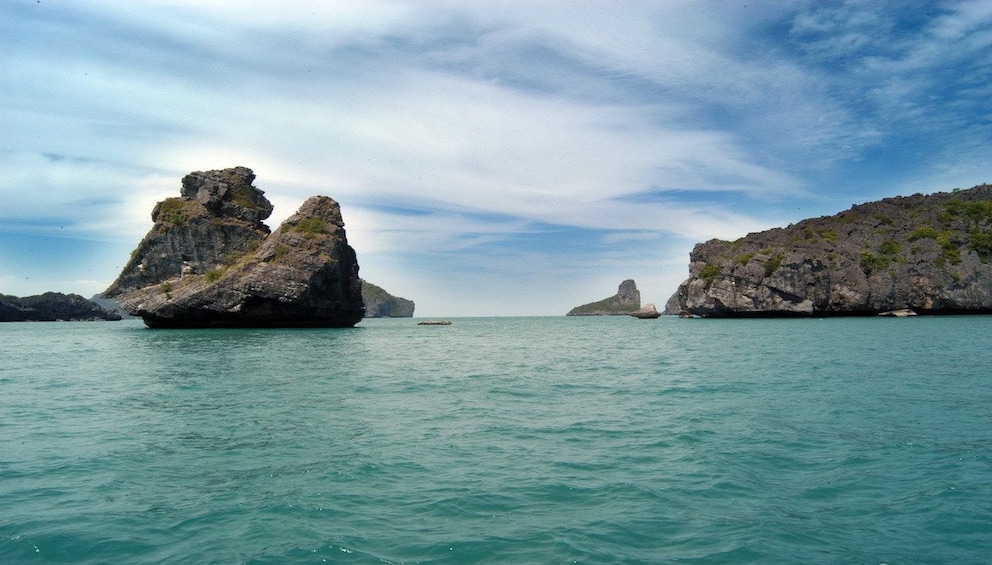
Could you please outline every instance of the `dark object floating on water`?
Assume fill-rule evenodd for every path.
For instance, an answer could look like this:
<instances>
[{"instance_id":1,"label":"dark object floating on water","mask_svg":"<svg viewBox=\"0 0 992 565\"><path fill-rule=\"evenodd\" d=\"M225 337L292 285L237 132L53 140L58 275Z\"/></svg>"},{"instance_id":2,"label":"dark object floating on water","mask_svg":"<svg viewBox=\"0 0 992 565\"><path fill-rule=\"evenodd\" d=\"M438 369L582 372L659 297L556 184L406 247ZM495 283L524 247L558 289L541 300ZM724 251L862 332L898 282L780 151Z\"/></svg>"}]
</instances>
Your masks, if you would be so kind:
<instances>
[{"instance_id":1,"label":"dark object floating on water","mask_svg":"<svg viewBox=\"0 0 992 565\"><path fill-rule=\"evenodd\" d=\"M429 326L445 326L453 324L451 321L443 320L432 320L428 321L417 322L419 323L416 325Z\"/></svg>"}]
</instances>

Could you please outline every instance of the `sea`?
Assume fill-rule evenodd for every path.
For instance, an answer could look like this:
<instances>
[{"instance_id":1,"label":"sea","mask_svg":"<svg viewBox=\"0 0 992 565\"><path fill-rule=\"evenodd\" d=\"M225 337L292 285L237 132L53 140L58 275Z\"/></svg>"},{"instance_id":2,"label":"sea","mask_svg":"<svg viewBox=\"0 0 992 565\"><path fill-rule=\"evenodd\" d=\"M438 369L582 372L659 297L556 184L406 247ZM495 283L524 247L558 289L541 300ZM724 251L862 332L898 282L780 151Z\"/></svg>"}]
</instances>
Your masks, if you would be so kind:
<instances>
[{"instance_id":1,"label":"sea","mask_svg":"<svg viewBox=\"0 0 992 565\"><path fill-rule=\"evenodd\" d=\"M0 564L67 563L114 564L870 564L992 564L992 316L736 320L565 316L452 318L450 326L418 326L418 318L365 320L353 329L151 330L135 319L121 322L12 323L0 325Z\"/></svg>"}]
</instances>

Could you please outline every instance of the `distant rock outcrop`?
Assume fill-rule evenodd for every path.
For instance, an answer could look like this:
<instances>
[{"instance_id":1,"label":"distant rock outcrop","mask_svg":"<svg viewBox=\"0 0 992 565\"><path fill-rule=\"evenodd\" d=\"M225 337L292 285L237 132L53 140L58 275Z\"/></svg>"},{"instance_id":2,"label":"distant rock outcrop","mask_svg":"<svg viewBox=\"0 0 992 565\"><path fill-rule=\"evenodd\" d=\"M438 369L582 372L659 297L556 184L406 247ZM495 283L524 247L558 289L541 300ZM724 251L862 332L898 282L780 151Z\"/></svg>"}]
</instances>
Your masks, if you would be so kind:
<instances>
[{"instance_id":1,"label":"distant rock outcrop","mask_svg":"<svg viewBox=\"0 0 992 565\"><path fill-rule=\"evenodd\" d=\"M116 321L121 320L121 316L104 308L97 304L77 294L67 294L52 292L20 298L15 296L0 295L0 322L29 321L90 321L103 320Z\"/></svg>"},{"instance_id":2,"label":"distant rock outcrop","mask_svg":"<svg viewBox=\"0 0 992 565\"><path fill-rule=\"evenodd\" d=\"M637 288L634 280L626 279L619 286L617 294L608 298L595 302L576 307L565 315L569 316L591 316L614 315L628 315L640 308L640 293Z\"/></svg>"},{"instance_id":3,"label":"distant rock outcrop","mask_svg":"<svg viewBox=\"0 0 992 565\"><path fill-rule=\"evenodd\" d=\"M795 225L751 234L734 242L714 240L696 245L690 255L690 276L678 289L666 309L699 316L724 317L866 315L909 309L921 314L958 313L992 313L992 185L981 185L968 190L891 198L857 206L833 216L805 220Z\"/></svg>"},{"instance_id":4,"label":"distant rock outcrop","mask_svg":"<svg viewBox=\"0 0 992 565\"><path fill-rule=\"evenodd\" d=\"M365 306L365 318L412 317L415 309L415 303L410 300L392 295L380 287L363 280L362 285L362 296Z\"/></svg>"},{"instance_id":5,"label":"distant rock outcrop","mask_svg":"<svg viewBox=\"0 0 992 565\"><path fill-rule=\"evenodd\" d=\"M631 316L641 319L652 319L660 317L662 314L658 311L653 303L649 303L635 311L630 313Z\"/></svg>"},{"instance_id":6,"label":"distant rock outcrop","mask_svg":"<svg viewBox=\"0 0 992 565\"><path fill-rule=\"evenodd\" d=\"M116 281L103 294L116 300L124 311L142 318L151 327L350 327L362 319L364 313L356 252L348 245L339 204L327 196L312 196L272 234L262 222L272 212L272 205L253 184L254 173L243 166L230 169L192 173L183 178L181 197L167 199L156 205L151 215L155 224L140 244Z\"/></svg>"}]
</instances>

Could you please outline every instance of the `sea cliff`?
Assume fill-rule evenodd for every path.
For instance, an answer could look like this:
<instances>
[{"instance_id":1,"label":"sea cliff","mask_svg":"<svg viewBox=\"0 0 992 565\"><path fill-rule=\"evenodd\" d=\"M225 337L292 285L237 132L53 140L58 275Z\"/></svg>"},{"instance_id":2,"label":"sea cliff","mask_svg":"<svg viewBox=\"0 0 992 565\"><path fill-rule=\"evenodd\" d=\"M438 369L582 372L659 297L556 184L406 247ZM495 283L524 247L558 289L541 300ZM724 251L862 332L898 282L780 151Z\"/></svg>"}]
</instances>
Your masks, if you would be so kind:
<instances>
[{"instance_id":1,"label":"sea cliff","mask_svg":"<svg viewBox=\"0 0 992 565\"><path fill-rule=\"evenodd\" d=\"M666 306L667 313L716 317L870 315L907 308L921 314L962 313L992 313L992 185L982 185L966 190L891 198L856 206L835 215L805 220L791 226L750 234L736 241L713 240L696 245L690 254L690 274Z\"/></svg>"}]
</instances>

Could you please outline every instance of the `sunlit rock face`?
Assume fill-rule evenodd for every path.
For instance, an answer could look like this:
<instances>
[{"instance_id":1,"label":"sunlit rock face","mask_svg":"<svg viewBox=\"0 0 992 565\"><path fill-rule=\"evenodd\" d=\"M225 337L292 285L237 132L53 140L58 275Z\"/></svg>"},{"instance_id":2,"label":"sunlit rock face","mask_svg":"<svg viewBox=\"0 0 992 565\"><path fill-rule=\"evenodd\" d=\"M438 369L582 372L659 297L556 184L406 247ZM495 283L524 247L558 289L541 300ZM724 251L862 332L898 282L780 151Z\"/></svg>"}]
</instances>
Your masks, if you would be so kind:
<instances>
[{"instance_id":1,"label":"sunlit rock face","mask_svg":"<svg viewBox=\"0 0 992 565\"><path fill-rule=\"evenodd\" d=\"M327 196L312 196L272 234L262 221L272 213L272 205L253 184L254 175L249 168L238 168L192 173L183 178L181 196L158 203L151 214L155 224L139 245L124 270L103 296L117 300L124 312L141 317L149 327L187 328L198 327L350 327L362 319L364 312L356 254L348 244L339 205Z\"/></svg>"},{"instance_id":2,"label":"sunlit rock face","mask_svg":"<svg viewBox=\"0 0 992 565\"><path fill-rule=\"evenodd\" d=\"M892 198L857 206L833 216L809 219L788 227L750 234L736 241L713 240L696 245L690 255L690 275L665 307L668 313L716 317L871 315L905 309L921 313L992 313L992 185L981 185L968 190Z\"/></svg>"}]
</instances>

